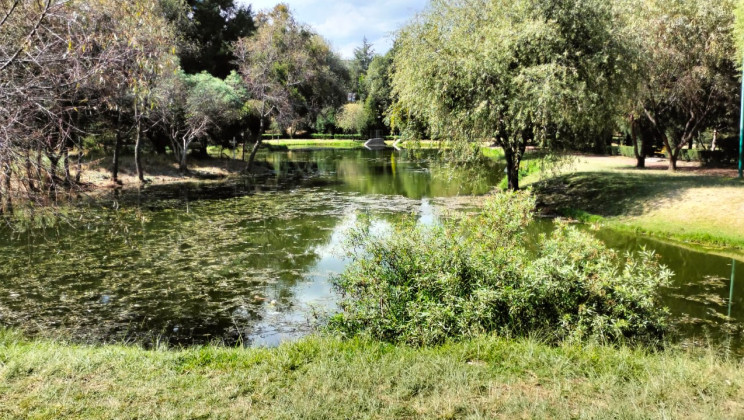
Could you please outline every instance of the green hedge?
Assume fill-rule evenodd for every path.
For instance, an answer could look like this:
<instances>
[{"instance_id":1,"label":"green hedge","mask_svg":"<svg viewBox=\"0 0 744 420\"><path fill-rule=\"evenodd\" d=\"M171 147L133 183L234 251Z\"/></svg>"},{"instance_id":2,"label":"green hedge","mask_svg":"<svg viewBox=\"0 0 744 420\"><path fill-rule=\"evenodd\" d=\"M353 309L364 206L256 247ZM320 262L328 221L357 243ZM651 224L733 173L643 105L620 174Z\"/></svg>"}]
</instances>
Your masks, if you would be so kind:
<instances>
[{"instance_id":1,"label":"green hedge","mask_svg":"<svg viewBox=\"0 0 744 420\"><path fill-rule=\"evenodd\" d=\"M704 162L702 155L709 151L695 149L681 149L678 159L680 160L689 162L696 161ZM612 154L615 155L635 158L634 146L612 146ZM716 151L711 156L706 155L707 159L716 162L720 162L724 159L718 156L724 152ZM669 152L665 153L666 158L669 158Z\"/></svg>"},{"instance_id":2,"label":"green hedge","mask_svg":"<svg viewBox=\"0 0 744 420\"><path fill-rule=\"evenodd\" d=\"M296 136L295 139L329 140L346 140L365 141L369 139L369 137L365 135L353 134L330 134L319 133L313 134L300 136ZM269 133L261 135L264 140L279 139L285 139L285 136L279 136L275 134L267 134ZM398 137L394 136L385 136L384 139L392 141L393 140L397 140Z\"/></svg>"},{"instance_id":3,"label":"green hedge","mask_svg":"<svg viewBox=\"0 0 744 420\"><path fill-rule=\"evenodd\" d=\"M634 147L632 146L624 146L620 145L622 146L611 146L610 150L610 154L614 156L623 156L628 157L635 158Z\"/></svg>"},{"instance_id":4,"label":"green hedge","mask_svg":"<svg viewBox=\"0 0 744 420\"><path fill-rule=\"evenodd\" d=\"M681 149L678 160L688 161L686 162L697 161L695 162L701 161L701 157L700 152L706 152L705 150L691 149ZM668 160L669 157L669 153L666 151L665 155Z\"/></svg>"},{"instance_id":5,"label":"green hedge","mask_svg":"<svg viewBox=\"0 0 744 420\"><path fill-rule=\"evenodd\" d=\"M321 140L353 140L366 141L370 137L356 134L334 134L336 135L328 134L313 134L309 137L312 139ZM394 136L384 136L385 140L395 140L398 139Z\"/></svg>"},{"instance_id":6,"label":"green hedge","mask_svg":"<svg viewBox=\"0 0 744 420\"><path fill-rule=\"evenodd\" d=\"M619 146L619 151L620 155L625 157L636 158L634 148L633 146Z\"/></svg>"}]
</instances>

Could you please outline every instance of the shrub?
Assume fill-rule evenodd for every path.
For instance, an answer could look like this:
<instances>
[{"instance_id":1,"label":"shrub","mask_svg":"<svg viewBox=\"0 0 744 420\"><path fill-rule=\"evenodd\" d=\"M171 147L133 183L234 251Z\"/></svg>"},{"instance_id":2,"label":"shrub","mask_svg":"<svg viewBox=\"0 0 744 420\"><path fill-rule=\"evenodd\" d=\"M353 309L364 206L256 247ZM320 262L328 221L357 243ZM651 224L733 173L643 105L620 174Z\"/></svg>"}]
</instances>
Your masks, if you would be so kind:
<instances>
[{"instance_id":1,"label":"shrub","mask_svg":"<svg viewBox=\"0 0 744 420\"><path fill-rule=\"evenodd\" d=\"M635 154L634 147L632 146L618 146L618 151L620 156L635 158Z\"/></svg>"},{"instance_id":2,"label":"shrub","mask_svg":"<svg viewBox=\"0 0 744 420\"><path fill-rule=\"evenodd\" d=\"M705 152L704 150L692 149L681 149L679 154L678 159L689 162L694 161L701 161L700 152ZM665 156L668 160L669 156L669 153L665 151Z\"/></svg>"},{"instance_id":3,"label":"shrub","mask_svg":"<svg viewBox=\"0 0 744 420\"><path fill-rule=\"evenodd\" d=\"M342 295L341 312L330 320L330 328L349 336L364 335L388 342L429 345L485 333L512 335L546 334L550 340L597 340L603 342L632 342L654 343L662 339L667 329L668 312L659 305L657 289L669 280L671 272L659 265L654 253L642 251L636 256L628 255L622 257L591 236L561 222L551 235L541 237L537 243L528 243L524 238L534 210L534 199L523 193L513 194L504 193L491 198L479 213L468 216L459 216L433 226L422 226L411 220L394 225L389 234L371 234L368 226L359 228L352 236L351 264L333 281Z\"/></svg>"},{"instance_id":4,"label":"shrub","mask_svg":"<svg viewBox=\"0 0 744 420\"><path fill-rule=\"evenodd\" d=\"M357 134L337 134L333 136L333 139L340 140L364 140L364 136Z\"/></svg>"},{"instance_id":5,"label":"shrub","mask_svg":"<svg viewBox=\"0 0 744 420\"><path fill-rule=\"evenodd\" d=\"M709 150L700 150L698 153L699 158L703 166L717 166L730 162L725 152L721 150L717 150L713 151Z\"/></svg>"}]
</instances>

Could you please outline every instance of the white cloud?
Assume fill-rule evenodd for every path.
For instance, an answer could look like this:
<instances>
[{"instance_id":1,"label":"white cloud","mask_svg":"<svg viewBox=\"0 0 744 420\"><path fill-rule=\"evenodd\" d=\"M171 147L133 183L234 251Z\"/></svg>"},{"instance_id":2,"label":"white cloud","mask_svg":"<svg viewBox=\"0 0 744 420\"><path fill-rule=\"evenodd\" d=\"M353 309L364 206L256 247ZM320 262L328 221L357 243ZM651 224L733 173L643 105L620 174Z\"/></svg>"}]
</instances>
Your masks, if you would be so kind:
<instances>
[{"instance_id":1,"label":"white cloud","mask_svg":"<svg viewBox=\"0 0 744 420\"><path fill-rule=\"evenodd\" d=\"M372 2L357 0L333 0L329 1L309 0L293 0L285 1L290 7L296 19L311 26L321 35L329 41L334 48L345 58L350 58L353 54L353 49L359 46L365 36L374 46L375 51L379 53L385 53L391 48L393 39L393 32L402 26L417 13L424 9L429 0L405 0L401 1L387 0ZM251 4L253 11L272 8L279 2L275 0L239 0L244 4Z\"/></svg>"}]
</instances>

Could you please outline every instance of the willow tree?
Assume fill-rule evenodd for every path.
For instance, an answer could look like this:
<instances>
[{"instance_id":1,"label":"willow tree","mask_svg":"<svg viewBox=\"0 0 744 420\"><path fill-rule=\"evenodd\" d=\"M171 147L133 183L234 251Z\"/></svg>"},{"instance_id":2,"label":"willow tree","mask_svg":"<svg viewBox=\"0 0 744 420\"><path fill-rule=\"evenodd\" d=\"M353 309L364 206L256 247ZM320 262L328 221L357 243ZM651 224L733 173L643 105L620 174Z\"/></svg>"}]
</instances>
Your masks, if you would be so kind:
<instances>
[{"instance_id":1,"label":"willow tree","mask_svg":"<svg viewBox=\"0 0 744 420\"><path fill-rule=\"evenodd\" d=\"M611 5L601 0L434 0L428 9L399 32L394 59L393 90L399 101L397 106L413 117L428 121L434 134L461 143L494 139L505 152L509 189L519 189L518 170L528 144L536 141L550 147L558 132L578 132L584 129L597 129L597 125L609 124L613 98L622 90L623 43L614 25Z\"/></svg>"},{"instance_id":2,"label":"willow tree","mask_svg":"<svg viewBox=\"0 0 744 420\"><path fill-rule=\"evenodd\" d=\"M669 170L675 171L679 152L704 130L714 127L730 110L737 108L738 74L734 60L734 2L730 0L629 0L624 8L632 17L628 20L639 41L641 49L638 62L640 79L635 91L637 106L657 137L667 149L669 160Z\"/></svg>"}]
</instances>

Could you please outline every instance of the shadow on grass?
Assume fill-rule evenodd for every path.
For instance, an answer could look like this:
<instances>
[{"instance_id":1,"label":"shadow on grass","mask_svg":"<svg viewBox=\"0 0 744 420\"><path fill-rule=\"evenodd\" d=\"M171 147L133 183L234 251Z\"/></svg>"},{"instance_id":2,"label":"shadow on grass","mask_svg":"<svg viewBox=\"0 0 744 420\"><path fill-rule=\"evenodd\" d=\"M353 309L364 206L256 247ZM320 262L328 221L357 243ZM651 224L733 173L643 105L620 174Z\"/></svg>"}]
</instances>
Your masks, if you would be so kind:
<instances>
[{"instance_id":1,"label":"shadow on grass","mask_svg":"<svg viewBox=\"0 0 744 420\"><path fill-rule=\"evenodd\" d=\"M689 189L740 186L744 187L744 183L726 178L714 176L696 176L652 173L639 171L638 173L598 172L587 172L568 174L544 180L534 184L533 189L538 198L538 205L545 214L555 214L571 209L580 210L605 217L620 216L638 216L649 210L659 207L670 200L680 199L683 193Z\"/></svg>"}]
</instances>

